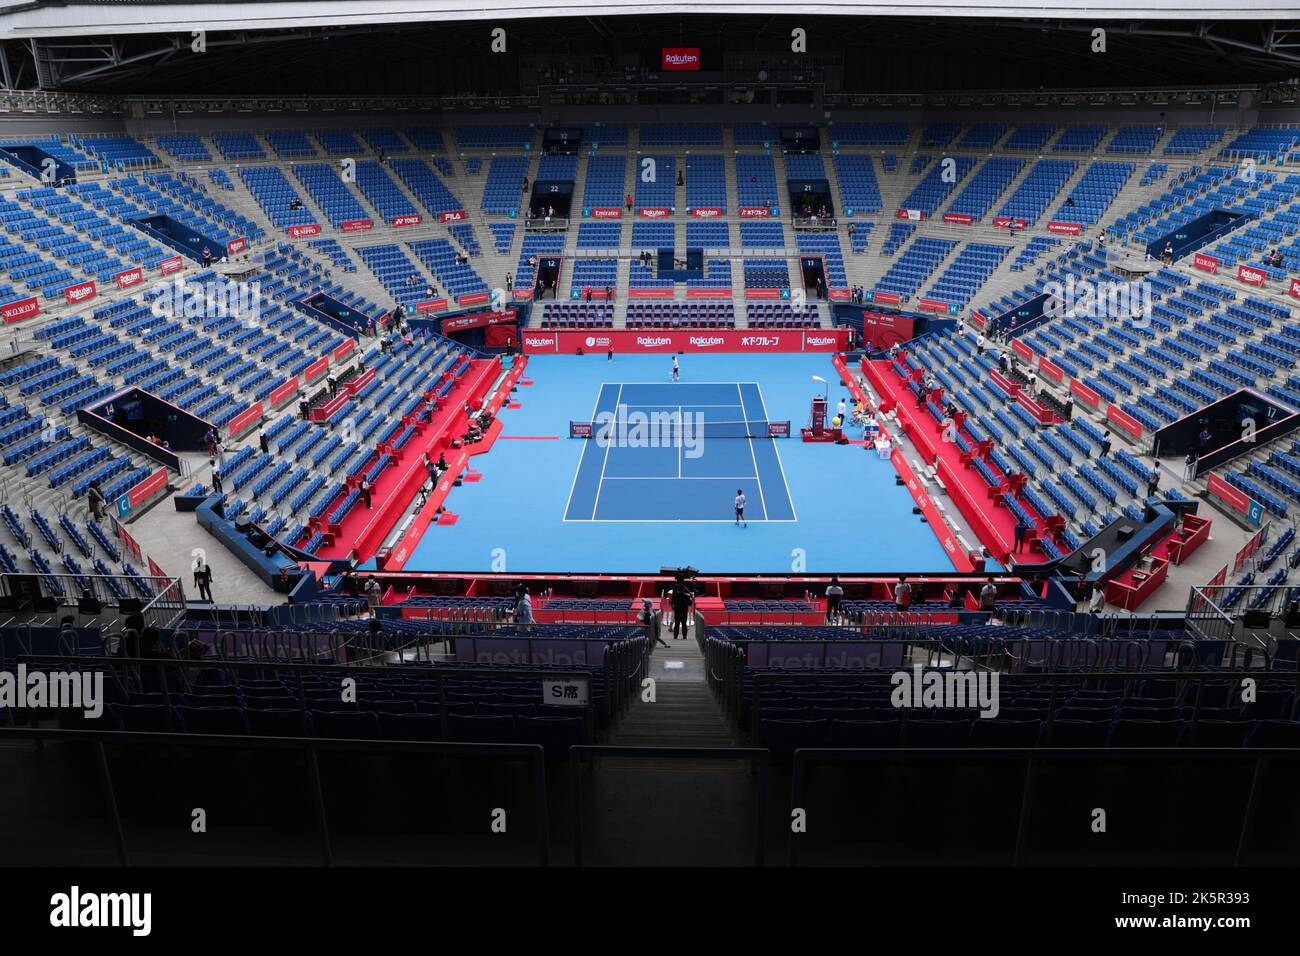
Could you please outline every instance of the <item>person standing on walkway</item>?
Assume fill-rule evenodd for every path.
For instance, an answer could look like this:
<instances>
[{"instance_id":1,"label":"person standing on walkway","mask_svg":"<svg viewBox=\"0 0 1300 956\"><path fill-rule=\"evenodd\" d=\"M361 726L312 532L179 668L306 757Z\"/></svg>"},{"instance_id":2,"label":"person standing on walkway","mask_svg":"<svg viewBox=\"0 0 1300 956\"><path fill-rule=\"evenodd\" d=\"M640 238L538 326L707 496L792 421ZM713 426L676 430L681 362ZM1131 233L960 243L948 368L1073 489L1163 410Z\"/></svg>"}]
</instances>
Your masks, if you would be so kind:
<instances>
[{"instance_id":1,"label":"person standing on walkway","mask_svg":"<svg viewBox=\"0 0 1300 956\"><path fill-rule=\"evenodd\" d=\"M651 598L644 598L642 608L637 617L638 621L646 626L648 645L651 649L656 645L666 647L671 646L662 638L661 629L661 619L659 613L654 610Z\"/></svg>"},{"instance_id":2,"label":"person standing on walkway","mask_svg":"<svg viewBox=\"0 0 1300 956\"><path fill-rule=\"evenodd\" d=\"M826 620L828 624L833 623L839 612L839 607L844 593L837 576L833 574L825 593L826 599Z\"/></svg>"},{"instance_id":3,"label":"person standing on walkway","mask_svg":"<svg viewBox=\"0 0 1300 956\"><path fill-rule=\"evenodd\" d=\"M680 580L675 583L671 593L671 604L673 612L673 623L672 628L674 639L687 639L687 631L689 626L693 596L690 587Z\"/></svg>"},{"instance_id":4,"label":"person standing on walkway","mask_svg":"<svg viewBox=\"0 0 1300 956\"><path fill-rule=\"evenodd\" d=\"M1029 529L1028 525L1023 518L1018 518L1014 528L1014 553L1020 553L1023 549L1026 535Z\"/></svg>"}]
</instances>

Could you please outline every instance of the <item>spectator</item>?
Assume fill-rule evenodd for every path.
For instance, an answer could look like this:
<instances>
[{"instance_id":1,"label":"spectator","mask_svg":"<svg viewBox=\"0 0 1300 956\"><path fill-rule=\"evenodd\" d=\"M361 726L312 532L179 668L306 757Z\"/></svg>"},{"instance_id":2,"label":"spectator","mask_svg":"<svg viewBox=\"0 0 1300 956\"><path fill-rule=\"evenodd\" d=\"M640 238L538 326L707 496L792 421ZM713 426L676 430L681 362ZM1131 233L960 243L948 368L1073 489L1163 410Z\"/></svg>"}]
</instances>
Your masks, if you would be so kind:
<instances>
[{"instance_id":1,"label":"spectator","mask_svg":"<svg viewBox=\"0 0 1300 956\"><path fill-rule=\"evenodd\" d=\"M1067 394L1063 404L1064 417L1067 422L1072 420L1075 399L1072 392Z\"/></svg>"},{"instance_id":2,"label":"spectator","mask_svg":"<svg viewBox=\"0 0 1300 956\"><path fill-rule=\"evenodd\" d=\"M844 592L839 582L837 575L833 575L825 592L826 600L826 623L831 623L836 619Z\"/></svg>"},{"instance_id":3,"label":"spectator","mask_svg":"<svg viewBox=\"0 0 1300 956\"><path fill-rule=\"evenodd\" d=\"M260 450L264 455L270 452L270 440L264 425L258 429L258 438Z\"/></svg>"},{"instance_id":4,"label":"spectator","mask_svg":"<svg viewBox=\"0 0 1300 956\"><path fill-rule=\"evenodd\" d=\"M1151 498L1155 496L1160 484L1160 473L1158 465L1151 470L1147 484L1147 497Z\"/></svg>"},{"instance_id":5,"label":"spectator","mask_svg":"<svg viewBox=\"0 0 1300 956\"><path fill-rule=\"evenodd\" d=\"M673 612L673 619L672 628L674 639L687 639L687 631L689 627L693 595L690 587L683 581L678 580L671 591L670 601Z\"/></svg>"},{"instance_id":6,"label":"spectator","mask_svg":"<svg viewBox=\"0 0 1300 956\"><path fill-rule=\"evenodd\" d=\"M366 585L365 590L368 602L373 614L375 609L380 608L382 601L382 589L377 579L371 576Z\"/></svg>"},{"instance_id":7,"label":"spectator","mask_svg":"<svg viewBox=\"0 0 1300 956\"><path fill-rule=\"evenodd\" d=\"M904 576L900 576L894 590L896 609L899 613L904 613L910 608L912 600L912 586L907 581Z\"/></svg>"},{"instance_id":8,"label":"spectator","mask_svg":"<svg viewBox=\"0 0 1300 956\"><path fill-rule=\"evenodd\" d=\"M990 577L982 588L979 595L979 603L981 611L992 613L996 613L998 590L994 583L994 579Z\"/></svg>"},{"instance_id":9,"label":"spectator","mask_svg":"<svg viewBox=\"0 0 1300 956\"><path fill-rule=\"evenodd\" d=\"M102 520L106 510L106 498L100 486L100 481L97 479L91 481L88 488L88 498L92 514L95 520Z\"/></svg>"},{"instance_id":10,"label":"spectator","mask_svg":"<svg viewBox=\"0 0 1300 956\"><path fill-rule=\"evenodd\" d=\"M637 620L645 626L650 648L656 645L666 647L670 646L662 637L660 615L654 610L651 598L643 598L642 607L637 616Z\"/></svg>"},{"instance_id":11,"label":"spectator","mask_svg":"<svg viewBox=\"0 0 1300 956\"><path fill-rule=\"evenodd\" d=\"M534 623L532 608L531 597L526 586L519 589L517 593L516 612L516 623L523 624L530 624Z\"/></svg>"},{"instance_id":12,"label":"spectator","mask_svg":"<svg viewBox=\"0 0 1300 956\"><path fill-rule=\"evenodd\" d=\"M1109 456L1112 445L1111 433L1107 430L1104 434L1100 446L1100 456L1103 457Z\"/></svg>"},{"instance_id":13,"label":"spectator","mask_svg":"<svg viewBox=\"0 0 1300 956\"><path fill-rule=\"evenodd\" d=\"M1196 448L1190 448L1185 459L1184 480L1192 480L1195 478L1198 461L1198 454Z\"/></svg>"},{"instance_id":14,"label":"spectator","mask_svg":"<svg viewBox=\"0 0 1300 956\"><path fill-rule=\"evenodd\" d=\"M372 505L372 490L370 481L367 475L363 475L358 485L358 489L364 501L367 510L371 509Z\"/></svg>"},{"instance_id":15,"label":"spectator","mask_svg":"<svg viewBox=\"0 0 1300 956\"><path fill-rule=\"evenodd\" d=\"M200 599L210 603L213 599L211 594L212 572L205 556L200 556L196 561L194 567L194 582L199 591Z\"/></svg>"},{"instance_id":16,"label":"spectator","mask_svg":"<svg viewBox=\"0 0 1300 956\"><path fill-rule=\"evenodd\" d=\"M1018 518L1014 528L1014 548L1013 553L1019 553L1023 550L1026 534L1030 529L1024 518Z\"/></svg>"},{"instance_id":17,"label":"spectator","mask_svg":"<svg viewBox=\"0 0 1300 956\"><path fill-rule=\"evenodd\" d=\"M221 477L221 468L212 462L212 479L213 489L218 495L223 494L223 489Z\"/></svg>"}]
</instances>

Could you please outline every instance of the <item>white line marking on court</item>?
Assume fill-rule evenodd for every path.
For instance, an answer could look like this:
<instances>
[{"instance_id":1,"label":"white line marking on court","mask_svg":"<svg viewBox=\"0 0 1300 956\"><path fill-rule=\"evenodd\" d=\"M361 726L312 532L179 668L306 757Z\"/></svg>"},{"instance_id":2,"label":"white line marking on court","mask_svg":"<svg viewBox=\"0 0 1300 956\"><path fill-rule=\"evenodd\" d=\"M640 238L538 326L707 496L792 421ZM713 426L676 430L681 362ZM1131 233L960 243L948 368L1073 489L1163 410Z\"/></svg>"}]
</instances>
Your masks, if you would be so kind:
<instances>
[{"instance_id":1,"label":"white line marking on court","mask_svg":"<svg viewBox=\"0 0 1300 956\"><path fill-rule=\"evenodd\" d=\"M783 484L792 514L792 519L775 519L779 520L789 520L797 522L798 518L793 496L790 491L788 483L780 457L778 442L772 441L772 451L776 457ZM759 399L763 406L763 415L768 415L765 400L763 396L760 383L755 382L754 385L757 390Z\"/></svg>"},{"instance_id":2,"label":"white line marking on court","mask_svg":"<svg viewBox=\"0 0 1300 956\"><path fill-rule=\"evenodd\" d=\"M582 470L582 463L590 447L590 442L584 442L581 454L575 469L567 502L563 514L562 521L570 520L567 515L572 504L573 494L576 487L576 480ZM611 387L611 383L601 383L590 418L594 422L600 403L600 399L606 387Z\"/></svg>"},{"instance_id":3,"label":"white line marking on court","mask_svg":"<svg viewBox=\"0 0 1300 956\"><path fill-rule=\"evenodd\" d=\"M597 490L593 504L592 516L592 520L595 520L596 513L602 488L610 450L613 446L613 442L607 442L605 452L605 456L602 462L601 472L598 481ZM619 385L619 390L616 396L615 409L619 408L623 386Z\"/></svg>"},{"instance_id":4,"label":"white line marking on court","mask_svg":"<svg viewBox=\"0 0 1300 956\"><path fill-rule=\"evenodd\" d=\"M677 459L677 477L680 481L683 477L682 472L683 445L680 434L676 443L678 452ZM679 427L681 427L683 406L679 405L677 407L678 416L677 419Z\"/></svg>"},{"instance_id":5,"label":"white line marking on court","mask_svg":"<svg viewBox=\"0 0 1300 956\"><path fill-rule=\"evenodd\" d=\"M762 478L757 466L755 453L752 438L745 438L747 446L751 454L751 458L754 468L754 474L760 497L760 506L763 511L763 520L766 521L768 516L765 501ZM747 414L744 409L744 400L740 385L738 382L736 386L742 409L742 414Z\"/></svg>"}]
</instances>

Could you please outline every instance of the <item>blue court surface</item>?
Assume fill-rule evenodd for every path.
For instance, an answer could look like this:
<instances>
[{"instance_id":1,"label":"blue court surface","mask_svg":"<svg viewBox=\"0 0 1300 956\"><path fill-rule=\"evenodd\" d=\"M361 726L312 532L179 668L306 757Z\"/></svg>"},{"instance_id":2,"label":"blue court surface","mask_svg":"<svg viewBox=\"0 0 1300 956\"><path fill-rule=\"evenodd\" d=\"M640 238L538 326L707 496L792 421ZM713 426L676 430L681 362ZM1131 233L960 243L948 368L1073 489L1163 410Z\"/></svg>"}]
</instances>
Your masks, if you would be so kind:
<instances>
[{"instance_id":1,"label":"blue court surface","mask_svg":"<svg viewBox=\"0 0 1300 956\"><path fill-rule=\"evenodd\" d=\"M738 490L748 498L745 515L748 521L794 521L796 516L776 446L780 439L743 437L756 430L765 434L767 420L758 383L606 383L601 386L594 416L596 437L586 440L565 514L565 521L735 521L734 502ZM620 424L602 435L601 422Z\"/></svg>"},{"instance_id":2,"label":"blue court surface","mask_svg":"<svg viewBox=\"0 0 1300 956\"><path fill-rule=\"evenodd\" d=\"M929 526L912 513L913 501L890 464L857 445L805 444L796 437L807 418L810 399L824 388L810 379L817 374L831 382L832 407L844 391L828 355L683 355L679 382L671 382L669 356L533 356L513 400L521 407L501 410L504 432L489 453L471 459L482 478L453 489L446 503L456 523L431 526L406 564L407 570L642 573L687 563L707 571L786 573L948 571L953 567ZM615 441L570 437L570 422L599 424L618 414ZM646 435L637 431L638 414L653 422L696 422L694 431L672 428L669 442L652 426ZM747 437L768 422L791 422L790 438ZM735 525L733 503L738 488L746 494L748 528Z\"/></svg>"}]
</instances>

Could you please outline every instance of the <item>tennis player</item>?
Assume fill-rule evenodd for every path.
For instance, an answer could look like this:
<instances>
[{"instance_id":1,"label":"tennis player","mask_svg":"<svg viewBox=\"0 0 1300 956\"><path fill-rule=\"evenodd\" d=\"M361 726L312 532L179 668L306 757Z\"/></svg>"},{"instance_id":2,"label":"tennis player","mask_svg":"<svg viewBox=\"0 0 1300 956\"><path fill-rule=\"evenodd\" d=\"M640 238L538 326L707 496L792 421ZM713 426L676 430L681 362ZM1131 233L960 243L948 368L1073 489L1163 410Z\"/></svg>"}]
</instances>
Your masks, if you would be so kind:
<instances>
[{"instance_id":1,"label":"tennis player","mask_svg":"<svg viewBox=\"0 0 1300 956\"><path fill-rule=\"evenodd\" d=\"M738 489L735 499L735 524L747 527L747 521L745 520L744 511L746 505L747 499L742 489Z\"/></svg>"},{"instance_id":2,"label":"tennis player","mask_svg":"<svg viewBox=\"0 0 1300 956\"><path fill-rule=\"evenodd\" d=\"M675 382L679 381L679 364L677 356L674 354L672 362L671 380Z\"/></svg>"}]
</instances>

